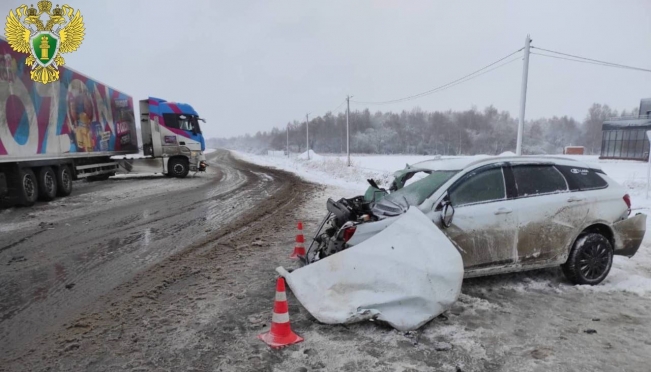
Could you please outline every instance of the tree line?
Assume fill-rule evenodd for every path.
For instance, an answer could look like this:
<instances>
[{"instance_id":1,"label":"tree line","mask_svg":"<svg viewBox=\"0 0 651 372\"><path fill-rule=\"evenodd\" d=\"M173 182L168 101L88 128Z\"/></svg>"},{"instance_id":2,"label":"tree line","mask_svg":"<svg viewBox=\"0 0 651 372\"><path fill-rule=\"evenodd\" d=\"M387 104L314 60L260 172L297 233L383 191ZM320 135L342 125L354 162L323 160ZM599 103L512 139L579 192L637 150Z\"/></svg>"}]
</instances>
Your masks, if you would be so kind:
<instances>
[{"instance_id":1,"label":"tree line","mask_svg":"<svg viewBox=\"0 0 651 372\"><path fill-rule=\"evenodd\" d=\"M493 105L480 110L475 107L465 111L440 111L428 112L417 108L399 113L378 111L372 114L368 109L350 112L350 153L381 154L464 155L474 155L478 154L497 155L507 151L515 151L518 119L506 111L498 111ZM617 111L604 104L595 103L588 110L586 117L581 122L567 116L535 119L526 121L523 139L523 154L561 154L565 146L585 146L587 155L600 153L602 124L606 119L621 116L637 116L638 109ZM287 145L287 130L289 134L289 147L291 152L304 152L306 148L306 133L305 122L294 121L287 124L287 128L274 128L268 131L228 138L215 138L208 140L208 146L226 148L255 153L265 153L269 150L285 150ZM310 148L318 153L346 153L346 113L329 113L309 120Z\"/></svg>"}]
</instances>

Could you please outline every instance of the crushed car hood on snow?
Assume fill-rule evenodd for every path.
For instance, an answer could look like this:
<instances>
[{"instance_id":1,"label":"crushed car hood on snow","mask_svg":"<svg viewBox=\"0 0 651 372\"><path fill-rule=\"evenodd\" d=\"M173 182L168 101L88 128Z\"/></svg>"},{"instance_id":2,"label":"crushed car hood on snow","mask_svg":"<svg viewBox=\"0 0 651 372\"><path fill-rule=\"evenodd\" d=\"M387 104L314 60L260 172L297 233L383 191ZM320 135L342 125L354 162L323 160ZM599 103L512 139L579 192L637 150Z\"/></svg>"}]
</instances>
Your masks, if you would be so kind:
<instances>
[{"instance_id":1,"label":"crushed car hood on snow","mask_svg":"<svg viewBox=\"0 0 651 372\"><path fill-rule=\"evenodd\" d=\"M396 329L403 331L417 329L449 308L457 299L460 293L464 272L462 258L452 242L418 208L412 207L382 232L357 245L289 273L282 267L277 268L301 304L320 322L328 324L342 324L374 319L386 322Z\"/></svg>"}]
</instances>

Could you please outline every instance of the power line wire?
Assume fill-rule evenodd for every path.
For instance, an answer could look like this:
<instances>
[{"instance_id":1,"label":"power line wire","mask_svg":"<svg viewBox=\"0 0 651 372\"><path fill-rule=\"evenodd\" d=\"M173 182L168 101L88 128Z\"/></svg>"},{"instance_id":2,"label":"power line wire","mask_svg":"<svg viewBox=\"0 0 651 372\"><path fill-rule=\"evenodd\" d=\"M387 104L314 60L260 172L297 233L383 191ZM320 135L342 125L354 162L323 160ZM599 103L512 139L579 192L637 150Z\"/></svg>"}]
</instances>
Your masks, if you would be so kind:
<instances>
[{"instance_id":1,"label":"power line wire","mask_svg":"<svg viewBox=\"0 0 651 372\"><path fill-rule=\"evenodd\" d=\"M428 96L430 94L437 93L474 79L500 68L510 64L521 59L519 56L515 58L508 61L483 72L466 78L462 80L457 80L453 83L450 83L440 87L439 89L428 92ZM404 100L395 101L391 101L379 103L354 101L350 100L353 102L362 104L379 105L391 104L392 103L401 102Z\"/></svg>"},{"instance_id":2,"label":"power line wire","mask_svg":"<svg viewBox=\"0 0 651 372\"><path fill-rule=\"evenodd\" d=\"M647 72L651 72L651 70L637 67L608 62L579 56L560 52L532 46L532 48L547 52L561 55L574 58L573 59L551 56L543 54L537 54L539 55L545 56L553 58L563 59L580 62L587 61L606 66L623 68L642 71ZM577 61L576 59L582 60L584 61ZM531 53L534 54L538 53Z\"/></svg>"},{"instance_id":3,"label":"power line wire","mask_svg":"<svg viewBox=\"0 0 651 372\"><path fill-rule=\"evenodd\" d=\"M502 58L471 73L460 78L445 84L424 92L409 96L397 99L385 101L356 101L350 100L353 102L363 104L381 105L385 104L396 103L418 98L431 94L465 81L470 80L469 78L503 61L517 53L518 53L525 48L520 48L514 52ZM508 63L498 66L499 67L508 64ZM488 71L492 71L492 69Z\"/></svg>"},{"instance_id":4,"label":"power line wire","mask_svg":"<svg viewBox=\"0 0 651 372\"><path fill-rule=\"evenodd\" d=\"M546 54L531 52L532 55L537 55L545 57L558 59L576 62L596 65L599 66L618 68L630 70L649 72L651 72L651 70L642 69L638 68L622 67L615 65L604 63L600 63L583 60L568 58L558 56L554 56Z\"/></svg>"},{"instance_id":5,"label":"power line wire","mask_svg":"<svg viewBox=\"0 0 651 372\"><path fill-rule=\"evenodd\" d=\"M327 112L331 112L332 113L338 109L345 103L346 103L346 100L343 100L338 106L333 109L326 112L327 114Z\"/></svg>"},{"instance_id":6,"label":"power line wire","mask_svg":"<svg viewBox=\"0 0 651 372\"><path fill-rule=\"evenodd\" d=\"M326 117L324 116L328 113L333 113L338 109L346 102L345 98L340 104L333 109L326 111L325 114L324 114L318 117Z\"/></svg>"},{"instance_id":7,"label":"power line wire","mask_svg":"<svg viewBox=\"0 0 651 372\"><path fill-rule=\"evenodd\" d=\"M558 56L551 55L542 53L531 52L532 55L537 55L545 57L576 62L590 64L602 66L613 67L617 67L606 63L600 63L577 59Z\"/></svg>"}]
</instances>

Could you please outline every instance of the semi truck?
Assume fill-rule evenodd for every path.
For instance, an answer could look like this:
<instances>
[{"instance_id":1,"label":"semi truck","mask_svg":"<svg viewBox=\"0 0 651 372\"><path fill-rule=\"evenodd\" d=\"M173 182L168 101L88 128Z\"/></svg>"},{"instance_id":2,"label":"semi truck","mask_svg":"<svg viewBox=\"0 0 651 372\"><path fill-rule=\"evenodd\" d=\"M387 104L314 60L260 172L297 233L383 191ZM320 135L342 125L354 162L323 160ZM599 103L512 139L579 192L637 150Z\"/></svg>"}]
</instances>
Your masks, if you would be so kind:
<instances>
[{"instance_id":1,"label":"semi truck","mask_svg":"<svg viewBox=\"0 0 651 372\"><path fill-rule=\"evenodd\" d=\"M71 194L74 180L85 179L93 181L106 179L122 171L129 172L140 162L166 176L184 178L191 172L205 171L207 165L204 158L205 143L199 122L205 122L191 105L150 97L139 101L142 149L138 143L135 112L132 97L69 68L59 67L60 80L46 85L30 80L30 66L25 64L26 54L14 52L5 39L0 38L0 198L11 197L18 205L31 206L38 200L49 201L57 197Z\"/></svg>"}]
</instances>

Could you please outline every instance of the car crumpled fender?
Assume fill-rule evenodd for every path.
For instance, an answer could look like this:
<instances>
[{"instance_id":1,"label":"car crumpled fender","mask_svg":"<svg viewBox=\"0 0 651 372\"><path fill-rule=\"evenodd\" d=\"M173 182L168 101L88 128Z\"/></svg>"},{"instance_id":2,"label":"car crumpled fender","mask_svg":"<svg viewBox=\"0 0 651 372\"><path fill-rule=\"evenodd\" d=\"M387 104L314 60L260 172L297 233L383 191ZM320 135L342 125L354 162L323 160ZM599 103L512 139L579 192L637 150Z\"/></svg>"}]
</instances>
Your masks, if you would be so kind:
<instances>
[{"instance_id":1,"label":"car crumpled fender","mask_svg":"<svg viewBox=\"0 0 651 372\"><path fill-rule=\"evenodd\" d=\"M647 215L640 213L634 216L615 223L612 226L614 232L615 240L614 254L629 257L629 258L635 255L639 248L645 235L646 229L646 223Z\"/></svg>"},{"instance_id":2,"label":"car crumpled fender","mask_svg":"<svg viewBox=\"0 0 651 372\"><path fill-rule=\"evenodd\" d=\"M357 245L289 273L282 266L276 269L285 279L294 294L301 303L318 321L328 324L346 324L371 319L381 320L402 331L417 329L449 308L457 299L460 293L464 272L462 258L455 246L438 227L417 208L411 207L408 211L380 233Z\"/></svg>"}]
</instances>

